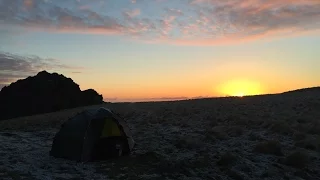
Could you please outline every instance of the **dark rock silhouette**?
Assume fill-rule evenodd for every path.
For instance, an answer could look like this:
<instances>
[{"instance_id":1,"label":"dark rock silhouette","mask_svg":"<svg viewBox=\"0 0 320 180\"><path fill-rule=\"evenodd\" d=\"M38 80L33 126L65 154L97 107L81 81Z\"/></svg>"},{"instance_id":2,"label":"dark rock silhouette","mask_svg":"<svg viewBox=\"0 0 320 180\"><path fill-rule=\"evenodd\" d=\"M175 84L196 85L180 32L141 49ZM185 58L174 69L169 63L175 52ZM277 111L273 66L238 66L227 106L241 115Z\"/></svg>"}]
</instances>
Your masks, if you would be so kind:
<instances>
[{"instance_id":1,"label":"dark rock silhouette","mask_svg":"<svg viewBox=\"0 0 320 180\"><path fill-rule=\"evenodd\" d=\"M75 83L72 79L56 73L49 73L46 71L41 71L35 76L31 76L25 79L22 79L2 88L0 92L0 107L1 111L0 116L0 120L32 115L57 111L59 110L83 106L103 103L103 97L94 90L90 89L83 91L80 90L79 85Z\"/></svg>"}]
</instances>

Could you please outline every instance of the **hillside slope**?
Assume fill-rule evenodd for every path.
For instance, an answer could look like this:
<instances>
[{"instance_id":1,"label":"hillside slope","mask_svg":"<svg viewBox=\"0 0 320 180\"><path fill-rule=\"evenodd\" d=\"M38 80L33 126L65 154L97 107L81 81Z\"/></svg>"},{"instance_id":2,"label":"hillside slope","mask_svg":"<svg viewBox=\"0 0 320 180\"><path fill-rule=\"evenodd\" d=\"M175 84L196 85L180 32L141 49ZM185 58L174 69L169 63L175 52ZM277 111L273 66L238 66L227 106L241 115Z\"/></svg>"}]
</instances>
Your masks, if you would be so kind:
<instances>
[{"instance_id":1,"label":"hillside slope","mask_svg":"<svg viewBox=\"0 0 320 180\"><path fill-rule=\"evenodd\" d=\"M256 179L309 179L318 180L320 176L320 94L315 90L313 95L305 95L304 92L288 96L283 94L236 98L221 98L184 101L145 103L108 103L101 105L110 108L119 113L126 119L137 144L131 156L103 162L80 164L76 162L53 158L49 156L53 136L58 130L62 123L75 114L91 106L65 110L57 112L19 118L0 122L0 173L0 178L59 179L169 179L220 179L224 180L239 179L251 180Z\"/></svg>"}]
</instances>

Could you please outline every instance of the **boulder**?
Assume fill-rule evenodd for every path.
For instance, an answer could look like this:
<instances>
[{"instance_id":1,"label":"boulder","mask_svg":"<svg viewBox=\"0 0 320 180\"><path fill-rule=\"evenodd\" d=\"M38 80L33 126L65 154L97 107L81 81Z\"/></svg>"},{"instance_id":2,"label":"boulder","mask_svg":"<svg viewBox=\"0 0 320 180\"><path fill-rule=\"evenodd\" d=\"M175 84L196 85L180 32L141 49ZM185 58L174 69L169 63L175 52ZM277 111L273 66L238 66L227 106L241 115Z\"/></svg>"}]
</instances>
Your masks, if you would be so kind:
<instances>
[{"instance_id":1,"label":"boulder","mask_svg":"<svg viewBox=\"0 0 320 180\"><path fill-rule=\"evenodd\" d=\"M37 114L46 113L72 108L103 103L103 97L94 90L92 89L81 91L80 87L72 79L56 73L49 73L46 71L40 71L37 75L28 77L25 79L21 79L12 83L8 86L3 87L0 92L0 120L15 118L23 116L28 116Z\"/></svg>"}]
</instances>

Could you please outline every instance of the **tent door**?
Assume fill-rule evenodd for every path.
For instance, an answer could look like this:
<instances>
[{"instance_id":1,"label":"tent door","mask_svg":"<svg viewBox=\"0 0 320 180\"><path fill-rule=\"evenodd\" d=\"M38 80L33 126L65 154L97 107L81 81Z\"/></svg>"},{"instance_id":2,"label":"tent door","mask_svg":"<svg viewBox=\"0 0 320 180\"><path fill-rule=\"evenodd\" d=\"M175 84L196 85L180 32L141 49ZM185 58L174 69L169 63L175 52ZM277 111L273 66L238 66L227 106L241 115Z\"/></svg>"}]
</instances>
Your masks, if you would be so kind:
<instances>
[{"instance_id":1,"label":"tent door","mask_svg":"<svg viewBox=\"0 0 320 180\"><path fill-rule=\"evenodd\" d=\"M103 129L101 133L101 134L100 138L104 138L118 136L122 136L122 134L120 130L118 125L113 121L115 120L109 119L105 119L105 121Z\"/></svg>"}]
</instances>

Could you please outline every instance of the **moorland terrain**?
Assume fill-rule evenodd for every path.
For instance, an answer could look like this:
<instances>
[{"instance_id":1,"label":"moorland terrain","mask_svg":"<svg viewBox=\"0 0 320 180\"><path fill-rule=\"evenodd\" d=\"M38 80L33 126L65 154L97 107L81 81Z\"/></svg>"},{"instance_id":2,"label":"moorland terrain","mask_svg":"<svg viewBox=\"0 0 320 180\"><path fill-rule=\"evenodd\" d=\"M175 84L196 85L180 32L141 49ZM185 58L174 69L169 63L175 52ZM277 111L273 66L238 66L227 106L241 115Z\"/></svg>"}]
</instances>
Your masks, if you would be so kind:
<instances>
[{"instance_id":1,"label":"moorland terrain","mask_svg":"<svg viewBox=\"0 0 320 180\"><path fill-rule=\"evenodd\" d=\"M278 94L243 97L230 97L161 102L119 103L108 103L63 110L56 112L22 117L0 121L0 179L103 179L210 179L222 180L231 179L241 180L260 179L288 179L292 180L305 179L320 180L320 87L315 87ZM95 106L101 106L109 108L120 114L127 121L137 145L131 155L103 162L79 163L67 160L54 158L49 156L52 140L62 123L80 111Z\"/></svg>"}]
</instances>

